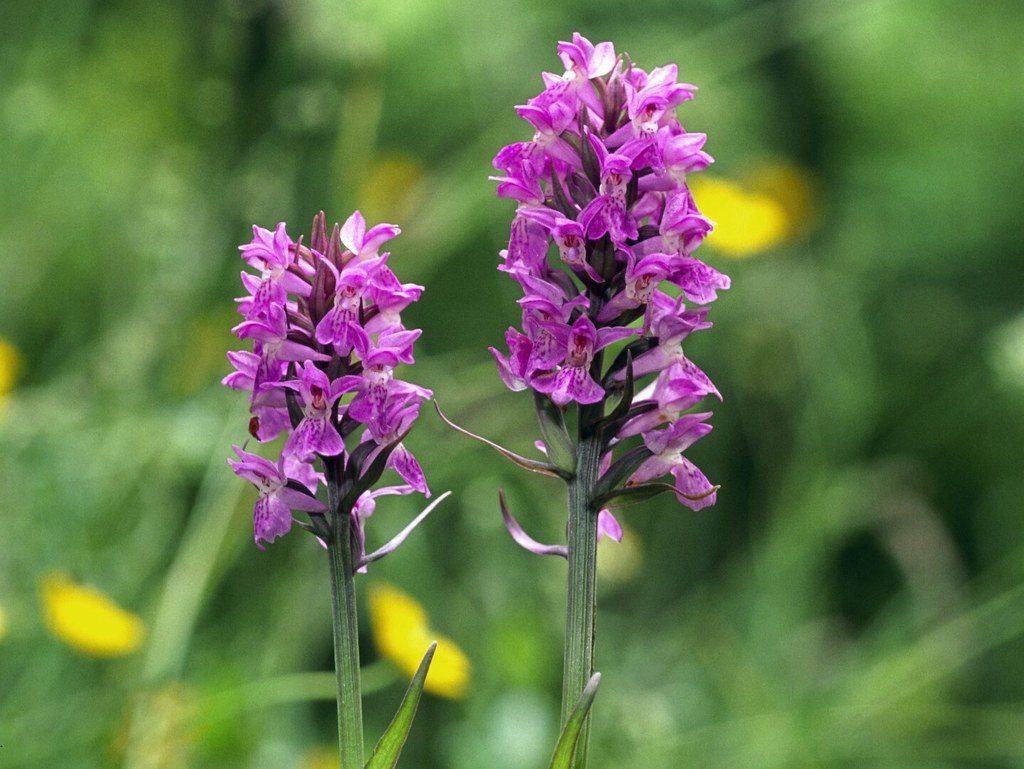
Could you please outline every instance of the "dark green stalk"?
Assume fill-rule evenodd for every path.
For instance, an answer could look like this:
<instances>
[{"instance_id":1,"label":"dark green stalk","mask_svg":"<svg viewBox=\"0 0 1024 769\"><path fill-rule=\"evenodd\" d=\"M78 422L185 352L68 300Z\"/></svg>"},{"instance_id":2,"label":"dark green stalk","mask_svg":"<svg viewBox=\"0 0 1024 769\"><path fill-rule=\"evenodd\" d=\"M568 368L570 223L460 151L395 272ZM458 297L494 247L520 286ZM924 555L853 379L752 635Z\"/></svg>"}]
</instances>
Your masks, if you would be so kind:
<instances>
[{"instance_id":1,"label":"dark green stalk","mask_svg":"<svg viewBox=\"0 0 1024 769\"><path fill-rule=\"evenodd\" d=\"M340 510L340 495L337 483L329 479L328 489L332 536L327 545L331 578L335 664L337 688L338 731L341 769L362 769L364 765L363 735L360 678L358 630L354 577L355 573L349 510Z\"/></svg>"},{"instance_id":2,"label":"dark green stalk","mask_svg":"<svg viewBox=\"0 0 1024 769\"><path fill-rule=\"evenodd\" d=\"M593 673L595 624L597 538L597 512L590 503L598 476L601 448L599 436L586 429L586 420L581 412L576 476L568 483L568 516L567 537L568 555L567 606L563 681L562 722L564 726ZM588 761L589 721L581 732L576 751L575 769L583 769Z\"/></svg>"}]
</instances>

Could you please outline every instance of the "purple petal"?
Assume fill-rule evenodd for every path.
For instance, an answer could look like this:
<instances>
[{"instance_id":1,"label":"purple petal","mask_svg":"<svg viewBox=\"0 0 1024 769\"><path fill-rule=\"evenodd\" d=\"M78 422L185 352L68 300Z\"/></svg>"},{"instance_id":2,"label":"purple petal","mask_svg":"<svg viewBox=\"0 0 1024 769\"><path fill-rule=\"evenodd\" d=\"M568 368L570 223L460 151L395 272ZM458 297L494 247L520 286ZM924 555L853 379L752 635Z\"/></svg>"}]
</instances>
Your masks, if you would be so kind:
<instances>
[{"instance_id":1,"label":"purple petal","mask_svg":"<svg viewBox=\"0 0 1024 769\"><path fill-rule=\"evenodd\" d=\"M677 497L682 504L695 511L715 504L717 487L713 486L699 469L689 460L682 458L680 463L673 468L672 473L676 481Z\"/></svg>"},{"instance_id":2,"label":"purple petal","mask_svg":"<svg viewBox=\"0 0 1024 769\"><path fill-rule=\"evenodd\" d=\"M365 233L366 222L360 211L356 210L349 217L342 226L339 233L341 241L346 248L355 254L359 254L363 244Z\"/></svg>"},{"instance_id":3,"label":"purple petal","mask_svg":"<svg viewBox=\"0 0 1024 769\"><path fill-rule=\"evenodd\" d=\"M623 535L623 531L620 524L611 512L606 509L599 510L598 521L598 533L597 535L599 540L603 537L607 537L617 542L621 542Z\"/></svg>"},{"instance_id":4,"label":"purple petal","mask_svg":"<svg viewBox=\"0 0 1024 769\"><path fill-rule=\"evenodd\" d=\"M253 516L254 536L255 543L262 549L261 540L271 544L278 536L283 536L289 532L292 524L291 510L285 502L275 495L266 495L259 498L255 504Z\"/></svg>"},{"instance_id":5,"label":"purple petal","mask_svg":"<svg viewBox=\"0 0 1024 769\"><path fill-rule=\"evenodd\" d=\"M392 452L388 459L388 466L395 470L413 489L429 498L430 494L422 469L413 455L403 444L399 444Z\"/></svg>"},{"instance_id":6,"label":"purple petal","mask_svg":"<svg viewBox=\"0 0 1024 769\"><path fill-rule=\"evenodd\" d=\"M405 527L382 547L370 554L363 556L360 560L359 569L363 570L368 564L379 559L392 552L403 543L416 527L445 499L450 495L452 491L446 491L430 504Z\"/></svg>"},{"instance_id":7,"label":"purple petal","mask_svg":"<svg viewBox=\"0 0 1024 769\"><path fill-rule=\"evenodd\" d=\"M499 491L499 500L503 518L506 527L515 542L528 551L538 555L557 555L564 558L568 558L568 550L566 546L560 545L545 545L536 541L523 530L509 510L505 499L503 491Z\"/></svg>"}]
</instances>

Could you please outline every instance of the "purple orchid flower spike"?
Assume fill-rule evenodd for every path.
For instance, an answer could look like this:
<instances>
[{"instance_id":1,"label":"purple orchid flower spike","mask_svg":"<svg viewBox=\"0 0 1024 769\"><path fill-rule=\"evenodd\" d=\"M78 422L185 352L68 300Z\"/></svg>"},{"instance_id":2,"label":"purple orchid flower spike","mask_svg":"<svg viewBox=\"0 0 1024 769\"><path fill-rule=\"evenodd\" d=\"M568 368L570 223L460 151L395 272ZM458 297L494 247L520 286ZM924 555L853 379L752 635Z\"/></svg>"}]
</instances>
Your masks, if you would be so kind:
<instances>
[{"instance_id":1,"label":"purple orchid flower spike","mask_svg":"<svg viewBox=\"0 0 1024 769\"><path fill-rule=\"evenodd\" d=\"M432 397L431 391L396 378L395 369L414 363L413 346L421 331L403 326L402 311L421 296L422 286L401 283L388 265L389 254L379 252L382 245L399 234L399 227L387 223L369 227L357 210L328 237L324 214L315 219L309 248L291 240L282 222L273 232L254 226L252 242L241 247L243 260L259 274L244 273L243 282L250 294L237 301L246 318L233 329L240 339L252 342L252 350L231 351L228 356L234 370L222 379L226 386L249 393L252 416L248 431L261 443L286 435L280 457L275 461L246 453L242 462L231 460L237 473L259 486L257 541L271 541L291 529L293 509L313 513L307 526L329 549L336 536L347 536L341 523L356 505L375 499L371 489L386 471L396 473L409 493L431 495L422 468L405 443L423 402ZM316 490L326 482L328 504L315 500Z\"/></svg>"},{"instance_id":2,"label":"purple orchid flower spike","mask_svg":"<svg viewBox=\"0 0 1024 769\"><path fill-rule=\"evenodd\" d=\"M635 501L672 488L689 508L713 503L714 489L682 455L690 443L707 432L706 414L694 423L689 411L707 396L721 397L710 378L683 353L690 334L710 328L707 309L730 279L693 255L714 224L699 211L687 184L688 176L711 165L706 134L685 130L675 111L695 96L696 87L679 81L675 63L645 71L614 51L612 43L593 44L577 33L557 48L565 74L543 73L544 91L515 109L532 130L533 140L509 144L495 155L497 195L517 201L501 269L522 286L521 324L505 332L507 351L491 348L502 381L512 391L531 390L544 443L551 447L550 466L573 484L592 485L589 498L608 503L623 495ZM508 514L505 520L516 540L533 550L547 552L547 547L529 539ZM610 507L601 507L600 534L622 535ZM601 456L600 467L583 470L578 464L587 456ZM654 484L656 472L675 478L675 486ZM564 417L570 408L577 409L575 420Z\"/></svg>"},{"instance_id":3,"label":"purple orchid flower spike","mask_svg":"<svg viewBox=\"0 0 1024 769\"><path fill-rule=\"evenodd\" d=\"M680 503L694 510L713 504L718 490L685 455L692 443L710 431L706 413L690 413L705 396L719 394L709 379L682 351L689 334L709 328L708 308L730 279L693 255L713 225L699 210L688 188L688 176L712 163L703 133L688 132L677 119L676 108L694 97L695 86L680 82L674 63L646 72L624 55L617 57L610 42L594 45L577 33L557 47L565 74L542 73L544 89L516 111L529 123L533 140L513 142L494 155L498 197L517 201L501 269L522 287L521 324L506 331L507 355L491 347L501 380L512 391L530 390L546 462L532 461L450 423L456 429L487 444L520 467L560 478L567 484L566 544L542 544L525 533L499 496L503 520L514 541L534 554L566 556L568 589L562 723L578 716L577 704L592 696L596 550L599 537L621 540L624 531L613 511L620 506L672 491ZM584 726L570 762L578 769L587 764L587 738Z\"/></svg>"},{"instance_id":4,"label":"purple orchid flower spike","mask_svg":"<svg viewBox=\"0 0 1024 769\"><path fill-rule=\"evenodd\" d=\"M335 224L329 236L323 212L315 217L308 247L290 240L282 223L273 234L256 226L252 243L242 247L243 260L260 274L243 273L242 281L250 296L237 300L245 320L233 329L240 339L252 342L252 349L227 354L234 371L223 378L224 385L250 393L250 433L260 442L286 434L281 454L274 460L235 447L238 459L228 460L236 474L257 486L258 496L254 509L254 537L258 548L297 527L312 533L327 553L333 621L334 656L338 687L339 758L344 767L364 766L355 577L371 563L394 551L449 493L442 494L383 547L367 555L365 527L381 496L430 492L422 469L405 442L430 391L395 378L395 368L414 364L413 345L421 331L404 327L401 312L420 297L423 287L401 283L388 265L389 253L380 253L381 246L399 234L399 227L385 223L369 228L358 210L341 225ZM402 741L373 753L370 763L394 764ZM435 645L430 647L412 688L418 698ZM403 484L376 486L385 473L397 473ZM320 486L326 487L326 503L315 497ZM295 511L306 512L309 522L293 519Z\"/></svg>"}]
</instances>

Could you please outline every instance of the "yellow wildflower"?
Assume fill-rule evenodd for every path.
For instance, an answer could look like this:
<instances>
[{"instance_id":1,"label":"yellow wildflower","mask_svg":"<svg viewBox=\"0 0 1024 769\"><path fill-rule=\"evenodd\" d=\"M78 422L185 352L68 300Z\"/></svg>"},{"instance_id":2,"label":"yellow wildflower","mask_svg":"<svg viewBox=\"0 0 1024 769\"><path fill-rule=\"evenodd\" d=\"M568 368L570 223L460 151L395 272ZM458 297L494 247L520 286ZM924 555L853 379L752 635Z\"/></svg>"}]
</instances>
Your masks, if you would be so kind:
<instances>
[{"instance_id":1,"label":"yellow wildflower","mask_svg":"<svg viewBox=\"0 0 1024 769\"><path fill-rule=\"evenodd\" d=\"M808 170L794 164L775 162L755 166L745 178L750 188L761 194L770 195L781 205L787 215L788 227L786 233L787 239L797 236L811 227L816 219L815 192L813 180Z\"/></svg>"},{"instance_id":2,"label":"yellow wildflower","mask_svg":"<svg viewBox=\"0 0 1024 769\"><path fill-rule=\"evenodd\" d=\"M21 355L18 349L4 338L0 337L0 418L2 418L6 409L6 403L9 393L13 390L21 370L23 363Z\"/></svg>"},{"instance_id":3,"label":"yellow wildflower","mask_svg":"<svg viewBox=\"0 0 1024 769\"><path fill-rule=\"evenodd\" d=\"M743 183L703 174L687 180L699 210L715 223L715 230L707 237L707 243L724 255L739 258L748 257L777 246L791 239L807 226L811 218L812 194L810 181L804 172L793 166L774 164L754 168Z\"/></svg>"},{"instance_id":4,"label":"yellow wildflower","mask_svg":"<svg viewBox=\"0 0 1024 769\"><path fill-rule=\"evenodd\" d=\"M777 201L768 196L749 191L736 182L708 177L701 177L690 181L691 191L701 212L715 223L715 228L705 241L723 254L739 257L746 257L779 244L783 240L789 225L784 209Z\"/></svg>"},{"instance_id":5,"label":"yellow wildflower","mask_svg":"<svg viewBox=\"0 0 1024 769\"><path fill-rule=\"evenodd\" d=\"M471 665L464 652L450 638L431 632L425 610L415 599L389 584L378 582L371 585L369 593L370 618L376 645L381 655L395 664L409 677L414 674L431 642L436 640L437 648L423 688L427 691L447 698L460 698L465 696L468 690Z\"/></svg>"},{"instance_id":6,"label":"yellow wildflower","mask_svg":"<svg viewBox=\"0 0 1024 769\"><path fill-rule=\"evenodd\" d=\"M51 571L40 580L45 622L50 632L61 641L90 656L107 657L127 655L137 650L141 645L146 629L139 617L121 608L107 596L95 588L75 583L66 574Z\"/></svg>"},{"instance_id":7,"label":"yellow wildflower","mask_svg":"<svg viewBox=\"0 0 1024 769\"><path fill-rule=\"evenodd\" d=\"M0 641L6 636L7 630L7 622L6 613L1 605L0 608Z\"/></svg>"},{"instance_id":8,"label":"yellow wildflower","mask_svg":"<svg viewBox=\"0 0 1024 769\"><path fill-rule=\"evenodd\" d=\"M22 358L18 349L4 338L0 337L0 399L12 391L16 382L22 366Z\"/></svg>"}]
</instances>

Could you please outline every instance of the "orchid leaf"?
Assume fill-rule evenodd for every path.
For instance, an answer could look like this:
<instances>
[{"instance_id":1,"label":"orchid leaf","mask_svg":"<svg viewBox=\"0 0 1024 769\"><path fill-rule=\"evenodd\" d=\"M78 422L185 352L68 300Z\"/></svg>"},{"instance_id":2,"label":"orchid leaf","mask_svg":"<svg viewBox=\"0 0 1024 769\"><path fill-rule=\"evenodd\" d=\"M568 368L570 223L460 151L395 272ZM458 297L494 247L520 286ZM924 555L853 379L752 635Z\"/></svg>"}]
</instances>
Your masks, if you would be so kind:
<instances>
[{"instance_id":1,"label":"orchid leaf","mask_svg":"<svg viewBox=\"0 0 1024 769\"><path fill-rule=\"evenodd\" d=\"M304 416L302 407L298 400L298 397L292 389L286 387L285 392L286 402L290 421L293 429L296 428Z\"/></svg>"},{"instance_id":2,"label":"orchid leaf","mask_svg":"<svg viewBox=\"0 0 1024 769\"><path fill-rule=\"evenodd\" d=\"M596 496L594 500L594 504L601 507L608 506L613 502L612 507L619 507L646 500L663 493L670 492L691 501L698 501L716 493L721 487L716 484L706 491L696 495L682 494L674 485L658 482L653 483L644 483L613 490L608 493Z\"/></svg>"},{"instance_id":3,"label":"orchid leaf","mask_svg":"<svg viewBox=\"0 0 1024 769\"><path fill-rule=\"evenodd\" d=\"M633 370L633 358L627 347L624 361L625 373L619 402L606 419L609 425L624 421L632 405L635 389L635 384ZM617 426L608 432L613 435L617 432ZM604 385L606 390L611 389L611 382Z\"/></svg>"},{"instance_id":4,"label":"orchid leaf","mask_svg":"<svg viewBox=\"0 0 1024 769\"><path fill-rule=\"evenodd\" d=\"M556 208L560 211L567 217L572 218L576 216L575 204L569 198L564 189L562 182L555 171L553 169L551 177L551 187ZM570 134L566 134L566 141L578 151L579 147L579 141Z\"/></svg>"},{"instance_id":5,"label":"orchid leaf","mask_svg":"<svg viewBox=\"0 0 1024 769\"><path fill-rule=\"evenodd\" d=\"M611 492L595 497L594 504L603 507L621 507L646 500L667 492L676 492L675 487L670 484L657 482L640 484L612 490Z\"/></svg>"},{"instance_id":6,"label":"orchid leaf","mask_svg":"<svg viewBox=\"0 0 1024 769\"><path fill-rule=\"evenodd\" d=\"M609 468L599 479L594 490L594 501L612 496L617 488L631 476L644 461L654 454L645 445L641 444L626 452L614 462Z\"/></svg>"},{"instance_id":7,"label":"orchid leaf","mask_svg":"<svg viewBox=\"0 0 1024 769\"><path fill-rule=\"evenodd\" d=\"M432 642L411 681L393 720L379 740L364 769L393 769L396 765L402 748L405 742L418 706L429 667L438 643Z\"/></svg>"},{"instance_id":8,"label":"orchid leaf","mask_svg":"<svg viewBox=\"0 0 1024 769\"><path fill-rule=\"evenodd\" d=\"M578 741L588 714L592 705L601 677L601 673L594 673L584 689L574 709L570 714L556 745L549 768L554 769L570 769L575 753Z\"/></svg>"},{"instance_id":9,"label":"orchid leaf","mask_svg":"<svg viewBox=\"0 0 1024 769\"><path fill-rule=\"evenodd\" d=\"M435 400L434 405L440 417L449 427L494 449L506 458L523 469L545 475L569 480L572 476L554 465L544 462L529 459L521 456L487 439L473 433L457 425L446 417Z\"/></svg>"},{"instance_id":10,"label":"orchid leaf","mask_svg":"<svg viewBox=\"0 0 1024 769\"><path fill-rule=\"evenodd\" d=\"M569 434L564 418L563 411L548 397L541 393L534 391L535 409L540 429L545 445L548 457L552 463L563 471L570 474L575 473L576 463L576 448Z\"/></svg>"}]
</instances>

